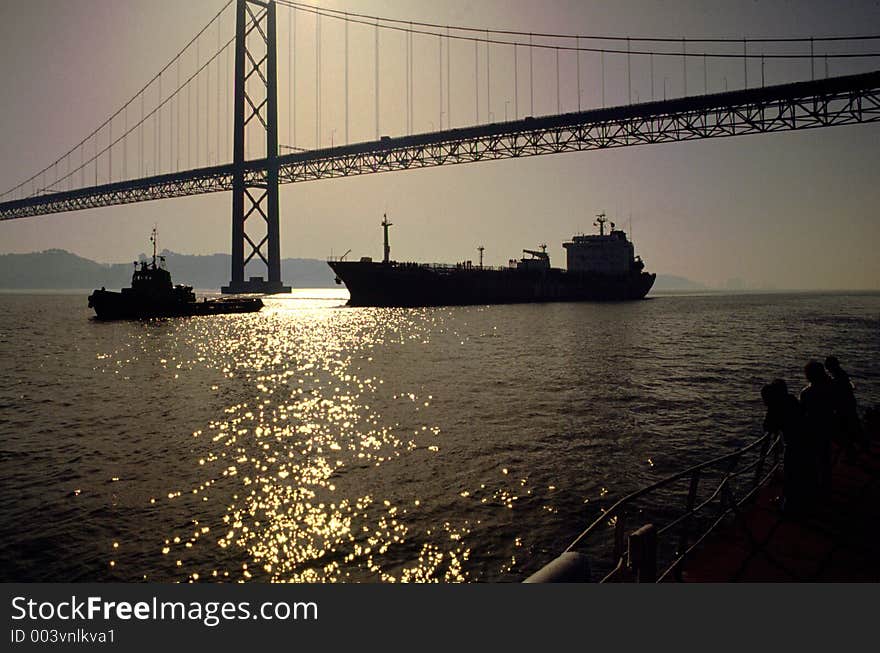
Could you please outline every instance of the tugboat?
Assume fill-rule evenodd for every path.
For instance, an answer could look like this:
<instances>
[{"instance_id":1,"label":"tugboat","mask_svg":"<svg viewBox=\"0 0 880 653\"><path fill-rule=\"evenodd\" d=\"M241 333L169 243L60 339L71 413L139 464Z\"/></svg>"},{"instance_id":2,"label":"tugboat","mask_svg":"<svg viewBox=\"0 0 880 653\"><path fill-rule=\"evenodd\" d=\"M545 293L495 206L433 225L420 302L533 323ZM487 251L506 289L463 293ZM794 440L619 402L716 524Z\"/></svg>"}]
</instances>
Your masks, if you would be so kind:
<instances>
[{"instance_id":1,"label":"tugboat","mask_svg":"<svg viewBox=\"0 0 880 653\"><path fill-rule=\"evenodd\" d=\"M198 302L192 287L179 284L173 286L170 273L164 266L164 257L157 255L157 231L154 227L151 236L153 250L152 261L134 262L135 267L130 288L123 288L120 292L108 291L103 288L94 291L88 298L88 306L94 309L98 319L104 320L125 319L142 319L158 317L172 317L257 312L265 305L259 297L243 297L223 299L204 299Z\"/></svg>"}]
</instances>

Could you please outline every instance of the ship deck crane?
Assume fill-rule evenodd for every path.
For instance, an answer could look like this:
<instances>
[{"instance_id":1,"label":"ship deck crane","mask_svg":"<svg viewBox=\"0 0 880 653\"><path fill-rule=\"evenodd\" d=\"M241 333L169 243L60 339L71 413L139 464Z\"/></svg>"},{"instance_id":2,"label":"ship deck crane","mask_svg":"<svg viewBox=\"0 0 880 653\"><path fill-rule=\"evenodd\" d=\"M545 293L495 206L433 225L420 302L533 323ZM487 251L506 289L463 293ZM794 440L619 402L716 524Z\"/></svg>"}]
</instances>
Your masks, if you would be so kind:
<instances>
[{"instance_id":1,"label":"ship deck crane","mask_svg":"<svg viewBox=\"0 0 880 653\"><path fill-rule=\"evenodd\" d=\"M542 243L539 247L541 248L541 251L531 250L527 249L523 249L523 253L528 254L540 259L549 260L549 256L546 252L547 245Z\"/></svg>"}]
</instances>

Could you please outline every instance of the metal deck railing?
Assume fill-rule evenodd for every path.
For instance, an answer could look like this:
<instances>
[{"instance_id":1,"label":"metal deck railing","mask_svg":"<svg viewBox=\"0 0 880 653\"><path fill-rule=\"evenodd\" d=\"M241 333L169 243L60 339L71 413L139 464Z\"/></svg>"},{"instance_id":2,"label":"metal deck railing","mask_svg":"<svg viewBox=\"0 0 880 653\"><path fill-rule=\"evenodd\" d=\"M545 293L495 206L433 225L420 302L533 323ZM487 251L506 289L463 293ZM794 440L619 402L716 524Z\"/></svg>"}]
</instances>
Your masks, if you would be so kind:
<instances>
[{"instance_id":1,"label":"metal deck railing","mask_svg":"<svg viewBox=\"0 0 880 653\"><path fill-rule=\"evenodd\" d=\"M783 444L780 436L767 434L752 443L733 452L696 465L621 498L590 524L566 549L563 555L584 554L589 558L592 579L601 582L660 582L670 580L682 580L682 571L689 555L722 523L753 497L780 467Z\"/></svg>"}]
</instances>

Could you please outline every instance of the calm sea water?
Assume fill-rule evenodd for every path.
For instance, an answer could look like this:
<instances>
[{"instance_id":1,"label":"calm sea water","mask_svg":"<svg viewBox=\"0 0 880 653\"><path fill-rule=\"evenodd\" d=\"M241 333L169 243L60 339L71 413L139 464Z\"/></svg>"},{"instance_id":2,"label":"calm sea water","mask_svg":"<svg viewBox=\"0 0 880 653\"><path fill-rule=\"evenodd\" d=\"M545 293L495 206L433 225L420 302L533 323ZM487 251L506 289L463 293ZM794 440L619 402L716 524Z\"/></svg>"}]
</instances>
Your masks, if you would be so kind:
<instances>
[{"instance_id":1,"label":"calm sea water","mask_svg":"<svg viewBox=\"0 0 880 653\"><path fill-rule=\"evenodd\" d=\"M269 299L260 314L101 324L91 318L84 294L0 294L0 581L202 581L518 581L554 557L613 499L689 464L741 446L761 433L760 385L780 375L799 389L804 361L834 352L853 376L861 405L880 404L880 294L658 295L647 301L615 304L557 304L421 309L353 309L344 307L345 293L322 290Z\"/></svg>"}]
</instances>

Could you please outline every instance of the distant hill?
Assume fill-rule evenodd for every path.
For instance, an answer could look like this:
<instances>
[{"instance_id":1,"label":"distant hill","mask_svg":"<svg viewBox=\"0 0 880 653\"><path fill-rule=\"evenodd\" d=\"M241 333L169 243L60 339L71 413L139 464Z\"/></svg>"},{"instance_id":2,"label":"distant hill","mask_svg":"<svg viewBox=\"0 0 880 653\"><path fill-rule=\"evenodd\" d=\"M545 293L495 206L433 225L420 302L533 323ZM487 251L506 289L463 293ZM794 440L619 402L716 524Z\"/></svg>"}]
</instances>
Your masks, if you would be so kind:
<instances>
[{"instance_id":1,"label":"distant hill","mask_svg":"<svg viewBox=\"0 0 880 653\"><path fill-rule=\"evenodd\" d=\"M37 253L0 255L0 288L15 289L90 289L103 287L115 289L130 285L133 264L102 264L60 249L52 249ZM199 289L218 289L229 282L231 259L229 254L189 255L163 250L162 254L175 283L183 283ZM323 287L336 287L333 273L322 259L282 259L282 281L297 288ZM654 290L701 290L707 287L683 277L657 274ZM265 275L265 266L251 261L245 271L245 277ZM140 260L147 257L141 253Z\"/></svg>"},{"instance_id":2,"label":"distant hill","mask_svg":"<svg viewBox=\"0 0 880 653\"><path fill-rule=\"evenodd\" d=\"M658 274L653 287L654 290L703 290L708 288L704 285L680 276Z\"/></svg>"},{"instance_id":3,"label":"distant hill","mask_svg":"<svg viewBox=\"0 0 880 653\"><path fill-rule=\"evenodd\" d=\"M0 255L0 288L15 289L89 289L103 287L115 289L130 285L133 264L101 264L58 248L37 253ZM201 255L186 255L164 250L162 254L175 283L183 283L199 289L218 289L229 282L231 262L231 256L226 254ZM287 284L302 288L315 287L335 287L334 275L325 261L314 259L282 259L282 280ZM265 275L265 267L252 262L245 269L245 277Z\"/></svg>"}]
</instances>

